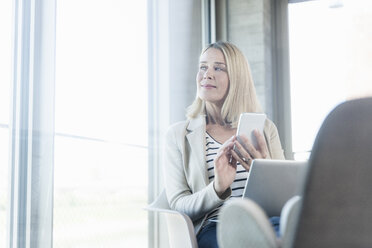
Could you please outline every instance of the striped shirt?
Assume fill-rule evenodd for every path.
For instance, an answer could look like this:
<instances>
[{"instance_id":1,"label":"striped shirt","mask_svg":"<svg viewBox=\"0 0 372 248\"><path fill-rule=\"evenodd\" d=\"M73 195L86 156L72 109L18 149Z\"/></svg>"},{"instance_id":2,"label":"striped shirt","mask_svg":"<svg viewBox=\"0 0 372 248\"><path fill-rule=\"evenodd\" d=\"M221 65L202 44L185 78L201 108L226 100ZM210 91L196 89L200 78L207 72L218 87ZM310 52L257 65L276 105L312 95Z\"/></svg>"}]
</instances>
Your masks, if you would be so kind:
<instances>
[{"instance_id":1,"label":"striped shirt","mask_svg":"<svg viewBox=\"0 0 372 248\"><path fill-rule=\"evenodd\" d=\"M214 179L214 160L217 154L218 149L223 145L217 141L211 136L206 131L206 160L208 172L209 182L212 182ZM242 197L245 185L248 175L248 173L238 161L237 166L237 171L234 182L231 185L232 194L230 199L235 198ZM208 214L207 220L214 220L217 218L219 210L223 204L222 204Z\"/></svg>"}]
</instances>

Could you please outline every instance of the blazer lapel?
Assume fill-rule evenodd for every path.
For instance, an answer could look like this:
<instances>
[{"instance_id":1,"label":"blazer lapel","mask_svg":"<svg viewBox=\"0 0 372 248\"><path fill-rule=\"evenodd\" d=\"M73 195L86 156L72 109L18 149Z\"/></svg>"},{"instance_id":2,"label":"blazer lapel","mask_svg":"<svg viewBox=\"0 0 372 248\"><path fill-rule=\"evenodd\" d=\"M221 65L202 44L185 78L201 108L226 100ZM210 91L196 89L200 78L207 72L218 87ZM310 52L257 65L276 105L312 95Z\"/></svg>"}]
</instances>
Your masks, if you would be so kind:
<instances>
[{"instance_id":1,"label":"blazer lapel","mask_svg":"<svg viewBox=\"0 0 372 248\"><path fill-rule=\"evenodd\" d=\"M188 133L186 135L187 140L189 144L190 150L190 162L195 163L195 167L197 167L197 174L204 179L204 186L209 185L209 181L205 166L205 117L203 116L198 117L198 118L190 120L189 124L186 129Z\"/></svg>"}]
</instances>

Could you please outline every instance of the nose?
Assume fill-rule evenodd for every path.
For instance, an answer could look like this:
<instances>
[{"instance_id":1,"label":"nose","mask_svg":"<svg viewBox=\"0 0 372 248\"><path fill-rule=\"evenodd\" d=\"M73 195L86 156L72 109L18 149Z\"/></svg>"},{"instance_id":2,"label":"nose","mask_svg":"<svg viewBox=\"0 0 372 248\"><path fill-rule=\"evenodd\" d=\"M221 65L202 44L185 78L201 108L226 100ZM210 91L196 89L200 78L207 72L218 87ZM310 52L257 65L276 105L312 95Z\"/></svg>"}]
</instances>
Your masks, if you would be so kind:
<instances>
[{"instance_id":1,"label":"nose","mask_svg":"<svg viewBox=\"0 0 372 248\"><path fill-rule=\"evenodd\" d=\"M203 79L212 79L213 78L213 74L210 68L208 68L205 72L203 77L205 78Z\"/></svg>"}]
</instances>

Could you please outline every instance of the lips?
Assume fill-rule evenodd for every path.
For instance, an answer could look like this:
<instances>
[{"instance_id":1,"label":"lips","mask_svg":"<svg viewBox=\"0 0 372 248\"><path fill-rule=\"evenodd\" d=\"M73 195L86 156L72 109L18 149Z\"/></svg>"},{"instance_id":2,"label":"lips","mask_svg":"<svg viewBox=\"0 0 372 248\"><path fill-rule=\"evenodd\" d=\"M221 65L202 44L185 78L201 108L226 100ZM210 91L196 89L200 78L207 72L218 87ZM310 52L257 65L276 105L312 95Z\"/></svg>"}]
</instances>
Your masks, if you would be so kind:
<instances>
[{"instance_id":1,"label":"lips","mask_svg":"<svg viewBox=\"0 0 372 248\"><path fill-rule=\"evenodd\" d=\"M201 87L209 89L214 88L215 88L217 87L211 84L205 84L201 86Z\"/></svg>"}]
</instances>

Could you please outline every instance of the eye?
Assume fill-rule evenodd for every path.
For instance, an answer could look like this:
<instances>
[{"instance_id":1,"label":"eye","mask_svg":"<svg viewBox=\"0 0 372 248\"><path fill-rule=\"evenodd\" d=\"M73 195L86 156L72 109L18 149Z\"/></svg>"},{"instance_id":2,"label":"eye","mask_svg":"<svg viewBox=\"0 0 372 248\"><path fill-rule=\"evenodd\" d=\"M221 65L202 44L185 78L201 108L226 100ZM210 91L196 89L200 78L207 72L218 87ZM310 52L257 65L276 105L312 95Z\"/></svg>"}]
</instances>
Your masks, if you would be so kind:
<instances>
[{"instance_id":1,"label":"eye","mask_svg":"<svg viewBox=\"0 0 372 248\"><path fill-rule=\"evenodd\" d=\"M205 65L200 65L199 69L204 71L207 70L207 66Z\"/></svg>"},{"instance_id":2,"label":"eye","mask_svg":"<svg viewBox=\"0 0 372 248\"><path fill-rule=\"evenodd\" d=\"M215 69L215 71L225 71L225 68L224 67L216 66Z\"/></svg>"}]
</instances>

